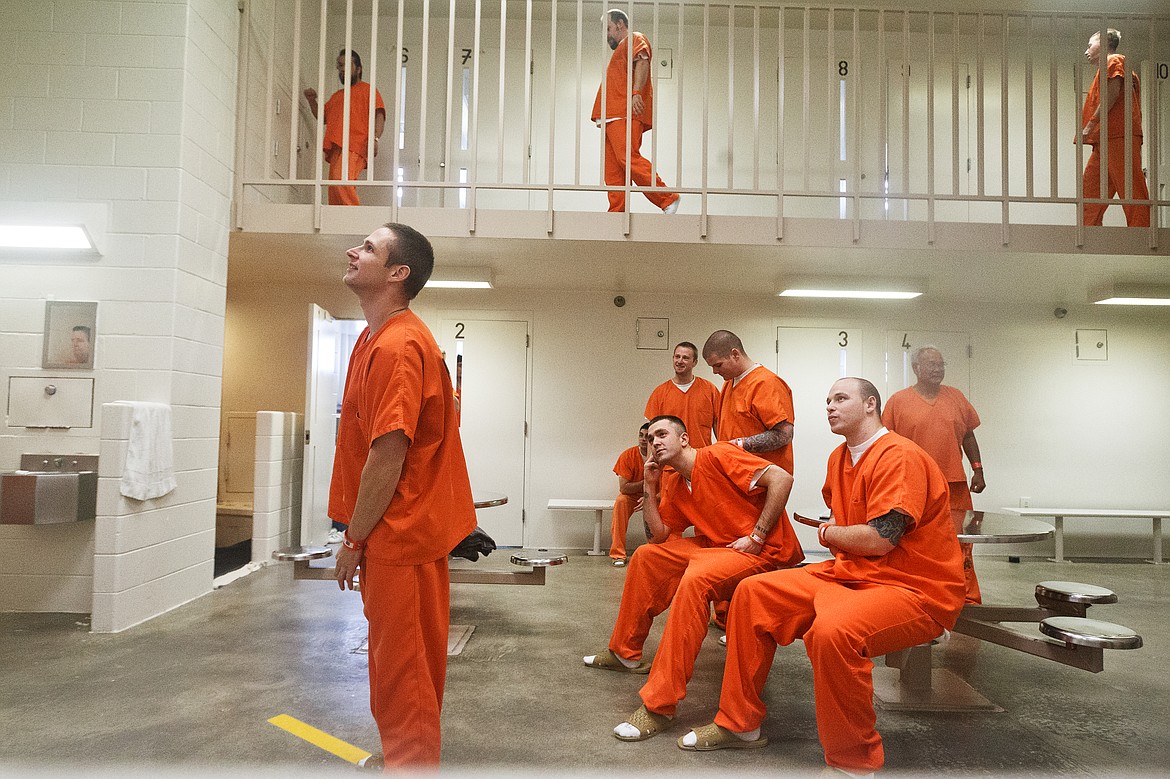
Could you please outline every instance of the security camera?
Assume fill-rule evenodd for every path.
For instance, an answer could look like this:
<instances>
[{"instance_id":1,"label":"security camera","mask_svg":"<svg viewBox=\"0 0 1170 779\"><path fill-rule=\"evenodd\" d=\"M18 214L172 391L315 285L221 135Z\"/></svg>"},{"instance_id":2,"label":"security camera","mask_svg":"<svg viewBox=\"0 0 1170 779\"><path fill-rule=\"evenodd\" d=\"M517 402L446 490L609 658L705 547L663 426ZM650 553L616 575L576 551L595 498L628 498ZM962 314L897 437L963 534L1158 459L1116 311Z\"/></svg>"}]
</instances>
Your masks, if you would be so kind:
<instances>
[{"instance_id":1,"label":"security camera","mask_svg":"<svg viewBox=\"0 0 1170 779\"><path fill-rule=\"evenodd\" d=\"M624 306L626 304L626 300L623 296L619 295L614 297L613 302L615 306L619 308Z\"/></svg>"},{"instance_id":2,"label":"security camera","mask_svg":"<svg viewBox=\"0 0 1170 779\"><path fill-rule=\"evenodd\" d=\"M1066 317L1068 312L1066 308L1060 307L1056 307L1053 313L1056 319L1062 319Z\"/></svg>"}]
</instances>

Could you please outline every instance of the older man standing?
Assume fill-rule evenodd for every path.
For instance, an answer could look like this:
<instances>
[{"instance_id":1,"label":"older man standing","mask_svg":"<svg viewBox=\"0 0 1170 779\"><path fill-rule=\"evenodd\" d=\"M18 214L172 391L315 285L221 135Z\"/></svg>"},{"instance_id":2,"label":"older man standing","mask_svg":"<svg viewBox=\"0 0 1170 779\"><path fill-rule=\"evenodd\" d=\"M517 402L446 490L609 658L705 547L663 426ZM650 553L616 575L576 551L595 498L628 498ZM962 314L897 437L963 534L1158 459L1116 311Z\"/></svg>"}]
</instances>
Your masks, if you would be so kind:
<instances>
[{"instance_id":1,"label":"older man standing","mask_svg":"<svg viewBox=\"0 0 1170 779\"><path fill-rule=\"evenodd\" d=\"M766 573L742 580L733 598L729 620L728 650L718 714L712 724L695 729L677 741L681 749L699 751L766 746L759 729L767 710L760 697L778 646L802 639L812 664L818 733L828 766L859 776L880 769L885 759L873 705L872 658L930 640L953 626L964 604L961 559L951 515L946 482L937 465L919 446L881 426L881 399L871 382L849 377L834 383L826 402L830 429L846 440L830 455L823 495L833 518L818 530L819 541L833 553L833 559L796 569Z\"/></svg>"},{"instance_id":2,"label":"older man standing","mask_svg":"<svg viewBox=\"0 0 1170 779\"><path fill-rule=\"evenodd\" d=\"M612 9L606 12L607 42L613 52L597 94L590 119L604 130L605 138L604 181L610 187L625 187L627 175L627 157L629 179L637 186L667 187L660 177L651 178L651 163L640 154L642 134L652 128L653 108L653 84L650 74L652 51L645 34L630 31L628 17L622 10ZM673 214L677 209L680 195L668 192L645 192L646 199L665 212ZM626 211L625 191L608 191L610 213Z\"/></svg>"},{"instance_id":3,"label":"older man standing","mask_svg":"<svg viewBox=\"0 0 1170 779\"><path fill-rule=\"evenodd\" d=\"M883 424L889 429L913 441L925 450L939 466L949 483L951 509L959 511L973 510L972 493L981 493L986 487L979 446L974 432L981 422L976 410L959 389L942 384L946 364L940 351L935 346L923 345L911 352L911 367L917 379L917 384L894 393L889 399L882 415ZM974 568L970 544L962 544L968 603L981 603L981 594ZM963 465L963 453L967 456L973 472L969 489Z\"/></svg>"},{"instance_id":4,"label":"older man standing","mask_svg":"<svg viewBox=\"0 0 1170 779\"><path fill-rule=\"evenodd\" d=\"M645 466L643 511L651 542L634 551L624 587L618 615L607 650L583 658L591 668L650 675L640 694L644 705L614 729L614 736L623 741L640 741L654 736L668 725L685 694L707 627L711 599L728 600L739 581L753 574L798 564L804 556L784 509L792 484L791 475L767 461L723 442L696 450L690 446L684 424L677 417L665 416L652 419L649 431L652 454ZM667 623L652 666L642 659L642 649L655 617L669 608ZM693 525L694 537L676 536Z\"/></svg>"},{"instance_id":5,"label":"older man standing","mask_svg":"<svg viewBox=\"0 0 1170 779\"><path fill-rule=\"evenodd\" d=\"M369 627L368 653L371 709L378 726L386 767L438 767L440 755L440 715L444 691L449 618L448 553L477 526L471 490L461 443L450 376L434 338L422 320L410 310L410 302L424 286L433 269L433 252L427 238L404 224L387 223L349 251L344 282L358 298L368 326L355 343L345 383L328 512L330 518L347 524L335 572L340 587L353 589L355 573L361 569L361 594Z\"/></svg>"}]
</instances>

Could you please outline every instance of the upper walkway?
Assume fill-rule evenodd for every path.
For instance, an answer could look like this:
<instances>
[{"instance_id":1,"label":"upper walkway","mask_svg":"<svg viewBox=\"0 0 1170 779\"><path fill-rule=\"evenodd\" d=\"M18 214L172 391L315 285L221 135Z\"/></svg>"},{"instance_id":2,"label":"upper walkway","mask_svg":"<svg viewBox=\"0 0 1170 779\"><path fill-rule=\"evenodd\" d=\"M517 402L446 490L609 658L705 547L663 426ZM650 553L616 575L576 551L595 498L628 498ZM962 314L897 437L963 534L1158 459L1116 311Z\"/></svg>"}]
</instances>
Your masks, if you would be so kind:
<instances>
[{"instance_id":1,"label":"upper walkway","mask_svg":"<svg viewBox=\"0 0 1170 779\"><path fill-rule=\"evenodd\" d=\"M241 50L235 226L248 232L356 233L385 218L425 224L430 235L837 247L938 248L1150 255L1170 254L1170 199L1170 15L1111 15L850 8L765 3L618 3L653 44L654 123L641 148L670 189L684 195L678 215L661 215L630 185L631 214L607 214L601 133L588 118L608 59L602 3L579 0L388 0L297 0L268 4L247 3ZM1091 149L1080 141L1081 107L1096 70L1083 55L1090 34L1109 27L1122 29L1121 52L1141 85L1121 98L1142 108L1143 143L1131 132L1123 154L1139 156L1151 192L1152 226L1148 229L1097 229L1081 227L1082 171ZM386 104L387 123L374 163L357 178L362 207L326 206L321 118L312 117L301 91L311 85L325 99L338 85L334 62L343 46L363 56L363 79L376 85ZM1119 206L1108 210L1105 225L1125 225Z\"/></svg>"}]
</instances>

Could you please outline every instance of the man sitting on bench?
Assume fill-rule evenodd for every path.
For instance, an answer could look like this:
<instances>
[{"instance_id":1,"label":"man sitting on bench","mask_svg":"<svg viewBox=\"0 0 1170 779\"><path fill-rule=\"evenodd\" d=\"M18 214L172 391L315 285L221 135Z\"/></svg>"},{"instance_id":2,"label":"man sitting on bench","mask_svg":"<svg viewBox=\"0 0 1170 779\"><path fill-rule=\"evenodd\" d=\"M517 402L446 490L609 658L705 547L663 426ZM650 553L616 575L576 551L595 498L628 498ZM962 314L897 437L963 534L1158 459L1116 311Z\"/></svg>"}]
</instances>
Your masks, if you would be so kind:
<instances>
[{"instance_id":1,"label":"man sitting on bench","mask_svg":"<svg viewBox=\"0 0 1170 779\"><path fill-rule=\"evenodd\" d=\"M885 763L881 738L875 727L871 658L931 640L954 625L963 606L965 591L962 558L950 511L947 482L937 464L919 446L881 426L881 398L871 382L847 377L834 383L827 400L828 426L846 441L830 455L823 495L833 519L819 528L818 537L835 558L794 570L776 571L745 579L737 588L729 610L728 653L716 721L679 738L678 745L686 751L762 747L768 742L759 732L766 709L760 697L777 647L802 638L813 669L818 733L828 766L859 776L878 770Z\"/></svg>"},{"instance_id":2,"label":"man sitting on bench","mask_svg":"<svg viewBox=\"0 0 1170 779\"><path fill-rule=\"evenodd\" d=\"M640 427L638 434L638 444L623 451L616 462L613 471L619 480L619 494L615 500L612 514L611 543L609 554L614 566L621 567L626 565L626 538L630 516L642 508L643 484L643 470L648 451L648 432L649 422Z\"/></svg>"},{"instance_id":3,"label":"man sitting on bench","mask_svg":"<svg viewBox=\"0 0 1170 779\"><path fill-rule=\"evenodd\" d=\"M623 741L641 741L658 733L672 719L678 703L683 697L706 631L711 600L729 600L736 585L746 576L800 563L804 555L784 509L793 481L790 473L726 441L693 450L682 420L672 416L659 416L651 420L649 430L651 454L645 465L643 511L650 542L637 548L631 558L617 618L607 650L582 658L588 667L650 675L640 694L644 705L613 731ZM669 616L653 665L642 659L642 649L655 616L669 608ZM694 525L694 538L671 537Z\"/></svg>"}]
</instances>

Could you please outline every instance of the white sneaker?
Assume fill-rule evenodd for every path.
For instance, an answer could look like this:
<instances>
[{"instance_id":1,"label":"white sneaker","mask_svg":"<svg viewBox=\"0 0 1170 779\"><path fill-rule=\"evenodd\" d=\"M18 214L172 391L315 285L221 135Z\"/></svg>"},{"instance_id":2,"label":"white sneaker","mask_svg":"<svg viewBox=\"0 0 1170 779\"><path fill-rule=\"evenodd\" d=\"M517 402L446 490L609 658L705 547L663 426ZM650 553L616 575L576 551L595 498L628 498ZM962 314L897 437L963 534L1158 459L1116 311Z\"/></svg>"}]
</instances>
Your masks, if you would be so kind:
<instances>
[{"instance_id":1,"label":"white sneaker","mask_svg":"<svg viewBox=\"0 0 1170 779\"><path fill-rule=\"evenodd\" d=\"M665 214L669 214L671 215L676 213L678 209L681 199L681 195L674 200L674 201L664 208L662 209Z\"/></svg>"},{"instance_id":2,"label":"white sneaker","mask_svg":"<svg viewBox=\"0 0 1170 779\"><path fill-rule=\"evenodd\" d=\"M341 544L343 541L343 532L334 528L329 531L326 543L329 544Z\"/></svg>"}]
</instances>

